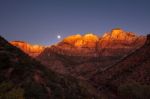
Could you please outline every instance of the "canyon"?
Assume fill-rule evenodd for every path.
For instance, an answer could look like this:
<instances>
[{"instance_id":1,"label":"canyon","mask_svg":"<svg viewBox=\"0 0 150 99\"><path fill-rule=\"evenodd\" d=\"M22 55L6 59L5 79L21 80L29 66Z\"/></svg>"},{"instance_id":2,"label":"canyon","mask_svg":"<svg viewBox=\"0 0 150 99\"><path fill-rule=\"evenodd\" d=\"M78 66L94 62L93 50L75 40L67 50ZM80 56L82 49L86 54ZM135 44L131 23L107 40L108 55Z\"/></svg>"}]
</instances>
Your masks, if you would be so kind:
<instances>
[{"instance_id":1,"label":"canyon","mask_svg":"<svg viewBox=\"0 0 150 99\"><path fill-rule=\"evenodd\" d=\"M39 62L45 68L56 73L56 74L68 76L72 77L80 81L88 82L88 84L93 85L89 88L95 89L94 93L99 94L97 96L92 93L92 97L96 97L101 96L108 97L105 99L128 99L129 94L122 96L125 92L124 85L130 87L130 84L134 84L131 87L134 86L137 88L150 85L150 81L149 74L150 67L149 61L150 55L149 51L150 43L150 35L144 36L139 36L135 33L125 31L119 28L114 28L110 32L106 32L103 36L98 36L93 33L87 33L83 35L78 34L69 36L65 38L61 41L54 45L46 47L42 46L38 46L34 47L34 45L19 41L13 41L9 43L15 46L20 49L28 55L32 57L34 60ZM145 97L150 97L146 94L150 94L145 92ZM144 95L140 90L141 94L139 95ZM149 90L147 89L139 89L142 90ZM148 89L149 87L143 87ZM139 99L144 99L142 98L136 98ZM134 95L133 94L132 99L133 99ZM102 98L97 98L100 99ZM149 98L144 98L147 99Z\"/></svg>"}]
</instances>

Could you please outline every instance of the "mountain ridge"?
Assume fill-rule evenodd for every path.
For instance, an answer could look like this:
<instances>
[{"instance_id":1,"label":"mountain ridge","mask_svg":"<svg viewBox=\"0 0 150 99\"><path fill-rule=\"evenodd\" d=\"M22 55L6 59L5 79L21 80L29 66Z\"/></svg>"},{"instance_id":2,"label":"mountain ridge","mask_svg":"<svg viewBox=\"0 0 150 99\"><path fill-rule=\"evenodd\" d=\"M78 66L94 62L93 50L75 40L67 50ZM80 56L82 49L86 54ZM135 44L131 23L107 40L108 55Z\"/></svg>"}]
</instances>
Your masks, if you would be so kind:
<instances>
[{"instance_id":1,"label":"mountain ridge","mask_svg":"<svg viewBox=\"0 0 150 99\"><path fill-rule=\"evenodd\" d=\"M108 51L105 52L104 50L108 48L113 50L116 49L128 48L131 49L135 47L137 47L143 45L145 41L145 37L143 36L139 36L134 33L130 32L123 31L122 29L114 29L110 32L106 33L101 37L90 33L82 35L76 34L78 35L75 35L69 36L65 38L55 46L56 48L60 49L65 52L66 51L73 54L80 55L98 55L102 54L105 55L109 55L109 53L112 54L110 53L112 52L107 53ZM117 54L117 53L118 52L114 53Z\"/></svg>"},{"instance_id":2,"label":"mountain ridge","mask_svg":"<svg viewBox=\"0 0 150 99\"><path fill-rule=\"evenodd\" d=\"M101 71L105 68L107 68L113 64L114 64L134 50L144 45L146 39L147 38L143 36L139 36L134 33L130 32L127 32L121 29L114 29L109 32L105 33L103 37L100 37L94 34L89 33L87 34L81 35L79 34L67 37L63 40L56 44L49 47L45 47L43 51L39 53L38 54L35 58L47 67L59 73L64 74L68 74L78 78L78 77L84 79L90 79L92 75L96 73L97 71Z\"/></svg>"},{"instance_id":3,"label":"mountain ridge","mask_svg":"<svg viewBox=\"0 0 150 99\"><path fill-rule=\"evenodd\" d=\"M44 49L46 47L39 45L35 44L35 45L27 43L28 42L22 41L10 41L11 44L19 48L26 53L31 56L34 57L38 56Z\"/></svg>"},{"instance_id":4,"label":"mountain ridge","mask_svg":"<svg viewBox=\"0 0 150 99\"><path fill-rule=\"evenodd\" d=\"M96 42L96 47L89 48L84 46L85 47L74 46L75 42L79 40L79 41L82 40L82 36L77 34L74 40L74 34L73 37L69 35L69 39L71 38L67 44L68 39L64 42L63 40L59 43L50 47L45 49L37 58L40 61L44 64L49 68L57 72L64 74L68 74L73 76L79 78L87 80L91 78L91 76L97 72L99 71L99 72L113 64L119 61L120 59L129 54L136 49L144 45L146 38L142 36L136 36L132 33L128 32L125 32L125 34L123 30L116 31L117 30L113 31L113 35L116 34L114 35L122 34L127 36L126 38L121 38L124 39L122 43L119 38L114 38L118 40L111 39L111 34L112 33L108 34L110 39L106 41L107 40L99 39L96 38L96 41L95 39L95 35L91 34L88 34L88 39L92 37L94 36L94 45ZM134 39L130 39L129 38L130 42L126 42L128 41L128 35L130 38L130 36ZM83 39L85 39L84 36L86 35L83 35ZM90 45L91 47L91 42ZM106 46L103 45L105 44Z\"/></svg>"},{"instance_id":5,"label":"mountain ridge","mask_svg":"<svg viewBox=\"0 0 150 99\"><path fill-rule=\"evenodd\" d=\"M149 62L150 55L149 51L150 47L150 35L144 36L139 36L134 33L125 31L117 28L118 29L114 29L109 32L105 33L102 37L100 37L91 33L80 35L79 34L67 37L63 40L58 43L58 44L50 46L51 47L44 47L43 51L37 55L34 59L40 61L46 68L56 72L57 73L61 75L69 75L74 77L74 78L88 82L98 90L99 90L100 94L108 97L108 99L122 99L119 92L120 89L123 85L136 83L140 85L140 84L149 85L150 83L149 73L150 65L150 60ZM44 80L43 80L39 71L39 70L35 72L34 73L34 80L38 82L39 83L43 83ZM4 76L8 77L10 76L12 69L8 69L6 75ZM6 47L3 47L3 41L0 41L1 45L0 49ZM13 62L19 61L15 58L13 58ZM6 53L2 53L2 56L8 56L4 54ZM23 43L25 42L21 42L19 43ZM26 53L29 55L31 54ZM142 99L144 98L139 98Z\"/></svg>"}]
</instances>

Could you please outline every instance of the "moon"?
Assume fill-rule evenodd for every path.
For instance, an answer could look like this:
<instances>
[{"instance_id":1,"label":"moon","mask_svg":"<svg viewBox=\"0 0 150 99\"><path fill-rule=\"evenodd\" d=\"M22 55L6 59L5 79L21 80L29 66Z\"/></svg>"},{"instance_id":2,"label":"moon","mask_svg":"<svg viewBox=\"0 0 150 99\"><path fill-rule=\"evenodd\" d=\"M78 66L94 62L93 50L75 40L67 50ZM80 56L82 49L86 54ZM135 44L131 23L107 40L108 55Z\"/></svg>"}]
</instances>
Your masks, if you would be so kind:
<instances>
[{"instance_id":1,"label":"moon","mask_svg":"<svg viewBox=\"0 0 150 99\"><path fill-rule=\"evenodd\" d=\"M59 35L57 35L57 39L61 39L61 36Z\"/></svg>"}]
</instances>

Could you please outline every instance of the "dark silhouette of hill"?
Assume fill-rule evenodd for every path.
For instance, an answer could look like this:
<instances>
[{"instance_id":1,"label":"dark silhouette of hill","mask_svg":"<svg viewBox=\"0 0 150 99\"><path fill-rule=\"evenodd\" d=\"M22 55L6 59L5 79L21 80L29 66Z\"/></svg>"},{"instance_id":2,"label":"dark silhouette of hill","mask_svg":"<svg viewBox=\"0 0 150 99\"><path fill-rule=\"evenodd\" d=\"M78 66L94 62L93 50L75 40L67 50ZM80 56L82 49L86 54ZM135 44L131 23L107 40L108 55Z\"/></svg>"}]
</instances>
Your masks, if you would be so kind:
<instances>
[{"instance_id":1,"label":"dark silhouette of hill","mask_svg":"<svg viewBox=\"0 0 150 99\"><path fill-rule=\"evenodd\" d=\"M91 86L87 83L83 81L75 79L75 78L69 76L61 75L50 70L45 68L46 67L42 65L37 61L26 54L16 47L13 46L4 39L5 38L0 37L0 99L99 99L98 96L97 91Z\"/></svg>"}]
</instances>

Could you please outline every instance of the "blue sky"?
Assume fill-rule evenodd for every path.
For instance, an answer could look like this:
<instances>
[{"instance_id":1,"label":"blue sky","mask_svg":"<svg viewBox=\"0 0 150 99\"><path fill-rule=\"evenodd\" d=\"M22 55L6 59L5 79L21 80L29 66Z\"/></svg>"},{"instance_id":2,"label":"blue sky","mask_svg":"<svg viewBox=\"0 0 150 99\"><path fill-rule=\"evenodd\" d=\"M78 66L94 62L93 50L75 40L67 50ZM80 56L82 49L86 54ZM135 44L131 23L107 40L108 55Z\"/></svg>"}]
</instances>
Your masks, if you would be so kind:
<instances>
[{"instance_id":1,"label":"blue sky","mask_svg":"<svg viewBox=\"0 0 150 99\"><path fill-rule=\"evenodd\" d=\"M63 39L63 37L74 34L78 33L83 34L87 32L91 32L101 36L105 32L109 31L114 28L119 27L127 31L135 32L140 35L145 35L150 33L150 0L0 0L0 35L4 37L9 41L14 40L22 40L34 44L50 45L59 41L57 38L57 35L61 35Z\"/></svg>"}]
</instances>

